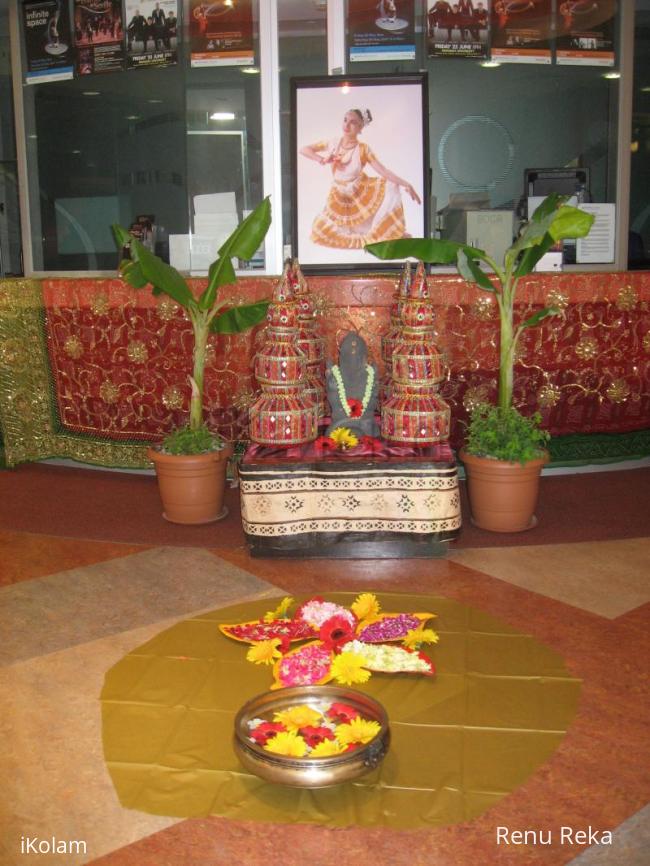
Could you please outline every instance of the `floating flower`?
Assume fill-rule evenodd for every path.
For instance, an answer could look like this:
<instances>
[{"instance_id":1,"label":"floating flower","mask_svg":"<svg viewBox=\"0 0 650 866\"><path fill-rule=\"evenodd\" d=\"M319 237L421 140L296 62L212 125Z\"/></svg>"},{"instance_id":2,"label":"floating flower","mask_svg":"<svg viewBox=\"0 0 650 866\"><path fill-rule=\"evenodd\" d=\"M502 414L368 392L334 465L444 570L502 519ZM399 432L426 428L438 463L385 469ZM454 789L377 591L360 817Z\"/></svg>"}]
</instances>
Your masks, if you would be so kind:
<instances>
[{"instance_id":1,"label":"floating flower","mask_svg":"<svg viewBox=\"0 0 650 866\"><path fill-rule=\"evenodd\" d=\"M377 616L380 611L380 605L376 597L373 593L363 593L359 595L351 606L351 609L359 621L364 620L371 616Z\"/></svg>"},{"instance_id":2,"label":"floating flower","mask_svg":"<svg viewBox=\"0 0 650 866\"><path fill-rule=\"evenodd\" d=\"M352 685L365 682L371 677L370 672L364 669L365 660L364 657L358 654L345 652L336 656L332 662L331 669L331 673L334 679L338 682L345 685Z\"/></svg>"},{"instance_id":3,"label":"floating flower","mask_svg":"<svg viewBox=\"0 0 650 866\"><path fill-rule=\"evenodd\" d=\"M324 726L306 726L299 729L299 733L305 740L310 748L314 748L322 742L335 739L333 731L329 728Z\"/></svg>"},{"instance_id":4,"label":"floating flower","mask_svg":"<svg viewBox=\"0 0 650 866\"><path fill-rule=\"evenodd\" d=\"M354 627L350 622L348 618L337 615L325 621L321 626L319 636L327 648L337 651L343 645L353 639L354 635Z\"/></svg>"},{"instance_id":5,"label":"floating flower","mask_svg":"<svg viewBox=\"0 0 650 866\"><path fill-rule=\"evenodd\" d=\"M282 654L279 649L280 639L277 638L256 642L248 651L246 657L247 660L256 664L273 664L277 658L281 658Z\"/></svg>"},{"instance_id":6,"label":"floating flower","mask_svg":"<svg viewBox=\"0 0 650 866\"><path fill-rule=\"evenodd\" d=\"M270 722L263 722L250 731L250 737L258 745L265 746L269 739L282 732L286 732L286 728L282 724Z\"/></svg>"},{"instance_id":7,"label":"floating flower","mask_svg":"<svg viewBox=\"0 0 650 866\"><path fill-rule=\"evenodd\" d=\"M327 719L337 724L347 723L358 716L358 710L353 706L339 702L333 702L325 714Z\"/></svg>"},{"instance_id":8,"label":"floating flower","mask_svg":"<svg viewBox=\"0 0 650 866\"><path fill-rule=\"evenodd\" d=\"M409 648L417 648L424 643L438 643L439 637L437 633L431 629L424 629L422 623L418 628L408 631L403 640L403 644Z\"/></svg>"},{"instance_id":9,"label":"floating flower","mask_svg":"<svg viewBox=\"0 0 650 866\"><path fill-rule=\"evenodd\" d=\"M335 732L337 740L343 745L348 745L354 743L361 743L366 744L372 740L380 731L381 727L377 721L369 720L364 719L357 715L355 719L346 724L338 725Z\"/></svg>"},{"instance_id":10,"label":"floating flower","mask_svg":"<svg viewBox=\"0 0 650 866\"><path fill-rule=\"evenodd\" d=\"M285 597L274 611L267 612L263 618L264 622L272 622L276 620L289 618L288 610L293 603L294 599L291 597Z\"/></svg>"},{"instance_id":11,"label":"floating flower","mask_svg":"<svg viewBox=\"0 0 650 866\"><path fill-rule=\"evenodd\" d=\"M316 725L322 720L322 714L307 705L297 705L285 710L274 713L274 721L283 725L288 732L296 732L302 728Z\"/></svg>"},{"instance_id":12,"label":"floating flower","mask_svg":"<svg viewBox=\"0 0 650 866\"><path fill-rule=\"evenodd\" d=\"M347 450L356 447L359 443L358 437L347 428L337 428L330 434L330 438L335 442L336 446L339 450Z\"/></svg>"},{"instance_id":13,"label":"floating flower","mask_svg":"<svg viewBox=\"0 0 650 866\"><path fill-rule=\"evenodd\" d=\"M353 418L358 418L362 416L363 412L363 405L361 401L355 398L348 398L347 402L349 409L349 416Z\"/></svg>"},{"instance_id":14,"label":"floating flower","mask_svg":"<svg viewBox=\"0 0 650 866\"><path fill-rule=\"evenodd\" d=\"M333 740L323 740L313 748L309 756L310 758L317 757L326 757L339 755L348 750L346 747L340 745L336 740L332 739Z\"/></svg>"},{"instance_id":15,"label":"floating flower","mask_svg":"<svg viewBox=\"0 0 650 866\"><path fill-rule=\"evenodd\" d=\"M266 750L280 755L292 757L304 757L307 751L307 744L305 740L295 732L280 732L266 742L264 746Z\"/></svg>"}]
</instances>

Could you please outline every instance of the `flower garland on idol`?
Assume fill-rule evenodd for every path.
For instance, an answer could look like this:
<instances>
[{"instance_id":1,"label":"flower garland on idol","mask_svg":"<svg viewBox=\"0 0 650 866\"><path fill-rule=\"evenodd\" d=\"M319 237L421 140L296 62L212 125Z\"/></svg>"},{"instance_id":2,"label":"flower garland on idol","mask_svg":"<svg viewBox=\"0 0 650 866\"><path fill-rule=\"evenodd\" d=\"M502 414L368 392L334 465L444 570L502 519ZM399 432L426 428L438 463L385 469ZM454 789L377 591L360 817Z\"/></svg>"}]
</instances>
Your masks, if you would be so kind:
<instances>
[{"instance_id":1,"label":"flower garland on idol","mask_svg":"<svg viewBox=\"0 0 650 866\"><path fill-rule=\"evenodd\" d=\"M425 624L437 615L428 612L416 613L381 612L381 605L373 593L361 593L349 608L326 600L319 595L304 602L291 614L294 599L286 596L275 610L267 612L261 620L218 626L225 636L251 645L245 658L252 663L273 666L273 683L270 689L321 684L333 681L343 685L363 684L375 673L434 675L434 663L421 649L422 645L438 643L439 635Z\"/></svg>"},{"instance_id":2,"label":"flower garland on idol","mask_svg":"<svg viewBox=\"0 0 650 866\"><path fill-rule=\"evenodd\" d=\"M366 368L366 386L361 401L357 399L348 397L340 369L338 365L331 366L331 372L337 386L338 393L343 410L348 417L355 418L360 418L364 414L368 407L371 397L374 385L375 377L375 369L367 363Z\"/></svg>"}]
</instances>

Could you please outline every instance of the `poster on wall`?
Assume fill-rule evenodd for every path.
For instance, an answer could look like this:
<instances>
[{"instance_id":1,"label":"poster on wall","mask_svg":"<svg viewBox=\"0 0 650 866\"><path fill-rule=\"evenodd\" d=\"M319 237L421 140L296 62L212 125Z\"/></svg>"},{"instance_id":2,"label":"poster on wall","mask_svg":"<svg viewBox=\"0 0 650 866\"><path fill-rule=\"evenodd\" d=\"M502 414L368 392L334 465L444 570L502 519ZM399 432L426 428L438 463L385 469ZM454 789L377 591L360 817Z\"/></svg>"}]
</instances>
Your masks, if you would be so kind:
<instances>
[{"instance_id":1,"label":"poster on wall","mask_svg":"<svg viewBox=\"0 0 650 866\"><path fill-rule=\"evenodd\" d=\"M74 35L76 50L77 72L81 75L96 73L119 71L124 70L124 56L122 10L121 0L74 0Z\"/></svg>"},{"instance_id":2,"label":"poster on wall","mask_svg":"<svg viewBox=\"0 0 650 866\"><path fill-rule=\"evenodd\" d=\"M552 0L493 0L491 18L491 53L492 59L502 62L551 64L551 54L552 20Z\"/></svg>"},{"instance_id":3,"label":"poster on wall","mask_svg":"<svg viewBox=\"0 0 650 866\"><path fill-rule=\"evenodd\" d=\"M348 0L348 21L347 25L349 61L412 60L416 58L414 0L356 0Z\"/></svg>"},{"instance_id":4,"label":"poster on wall","mask_svg":"<svg viewBox=\"0 0 650 866\"><path fill-rule=\"evenodd\" d=\"M26 64L25 83L38 83L68 79L72 78L74 73L72 43L68 11L67 0L26 0L22 3Z\"/></svg>"},{"instance_id":5,"label":"poster on wall","mask_svg":"<svg viewBox=\"0 0 650 866\"><path fill-rule=\"evenodd\" d=\"M254 61L252 0L240 0L236 3L231 0L217 0L217 2L204 2L204 0L190 0L189 13L189 26L191 53L191 66L253 65Z\"/></svg>"},{"instance_id":6,"label":"poster on wall","mask_svg":"<svg viewBox=\"0 0 650 866\"><path fill-rule=\"evenodd\" d=\"M134 0L125 0L126 22L125 28L127 69L170 66L178 62L177 36L178 30L178 0L166 0L138 2Z\"/></svg>"},{"instance_id":7,"label":"poster on wall","mask_svg":"<svg viewBox=\"0 0 650 866\"><path fill-rule=\"evenodd\" d=\"M428 111L426 75L337 76L292 79L292 183L293 225L292 252L307 269L323 271L336 269L363 270L376 265L376 259L363 248L368 243L405 237L427 237L428 227Z\"/></svg>"},{"instance_id":8,"label":"poster on wall","mask_svg":"<svg viewBox=\"0 0 650 866\"><path fill-rule=\"evenodd\" d=\"M616 0L591 0L579 2L575 0L558 0L556 58L557 64L613 66L615 62L614 39L617 5Z\"/></svg>"},{"instance_id":9,"label":"poster on wall","mask_svg":"<svg viewBox=\"0 0 650 866\"><path fill-rule=\"evenodd\" d=\"M427 48L428 56L435 57L441 56L483 58L487 58L490 5L490 0L459 0L453 4L444 0L427 0Z\"/></svg>"}]
</instances>

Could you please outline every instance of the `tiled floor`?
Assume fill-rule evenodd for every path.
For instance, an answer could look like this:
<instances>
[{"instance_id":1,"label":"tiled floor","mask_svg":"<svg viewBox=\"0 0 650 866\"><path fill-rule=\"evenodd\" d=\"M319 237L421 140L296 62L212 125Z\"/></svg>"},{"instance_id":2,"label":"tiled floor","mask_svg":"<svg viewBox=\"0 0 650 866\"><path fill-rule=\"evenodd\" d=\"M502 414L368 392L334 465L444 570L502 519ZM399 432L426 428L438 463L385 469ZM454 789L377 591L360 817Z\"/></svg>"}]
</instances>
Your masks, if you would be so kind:
<instances>
[{"instance_id":1,"label":"tiled floor","mask_svg":"<svg viewBox=\"0 0 650 866\"><path fill-rule=\"evenodd\" d=\"M244 548L151 548L0 531L0 686L3 711L0 721L0 747L3 769L0 866L24 864L119 866L200 866L283 864L403 866L467 866L471 864L563 864L575 859L586 866L637 866L648 849L649 744L647 729L650 539L583 544L460 550L441 560L363 561L302 561L251 559ZM120 807L103 762L98 698L105 671L130 650L170 624L198 612L257 597L318 592L337 589L440 593L487 611L560 651L572 673L585 681L577 717L557 753L522 786L474 821L436 829L401 832L352 828L333 830L307 825L272 825L228 821L216 817L182 820L143 814ZM560 844L561 828L614 832L611 845ZM51 842L85 841L86 853L22 853L30 839ZM538 845L497 845L496 828L543 831Z\"/></svg>"}]
</instances>

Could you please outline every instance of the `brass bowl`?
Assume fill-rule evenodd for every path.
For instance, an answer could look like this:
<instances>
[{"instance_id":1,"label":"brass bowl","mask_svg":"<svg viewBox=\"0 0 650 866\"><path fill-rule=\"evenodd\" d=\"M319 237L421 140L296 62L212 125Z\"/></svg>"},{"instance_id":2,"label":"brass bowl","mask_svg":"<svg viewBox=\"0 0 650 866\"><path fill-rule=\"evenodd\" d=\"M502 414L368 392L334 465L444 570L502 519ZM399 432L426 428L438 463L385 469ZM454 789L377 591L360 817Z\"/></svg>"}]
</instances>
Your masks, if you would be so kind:
<instances>
[{"instance_id":1,"label":"brass bowl","mask_svg":"<svg viewBox=\"0 0 650 866\"><path fill-rule=\"evenodd\" d=\"M240 709L235 719L234 750L240 761L248 771L268 781L294 787L318 788L331 786L358 778L372 771L381 763L389 748L390 732L387 712L381 704L370 696L352 689L325 685L287 688L279 691L267 692L253 698ZM273 754L251 741L247 722L255 718L271 718L273 713L298 705L316 706L325 702L342 702L357 708L362 717L380 723L380 731L370 742L342 755L318 758L295 758Z\"/></svg>"}]
</instances>

